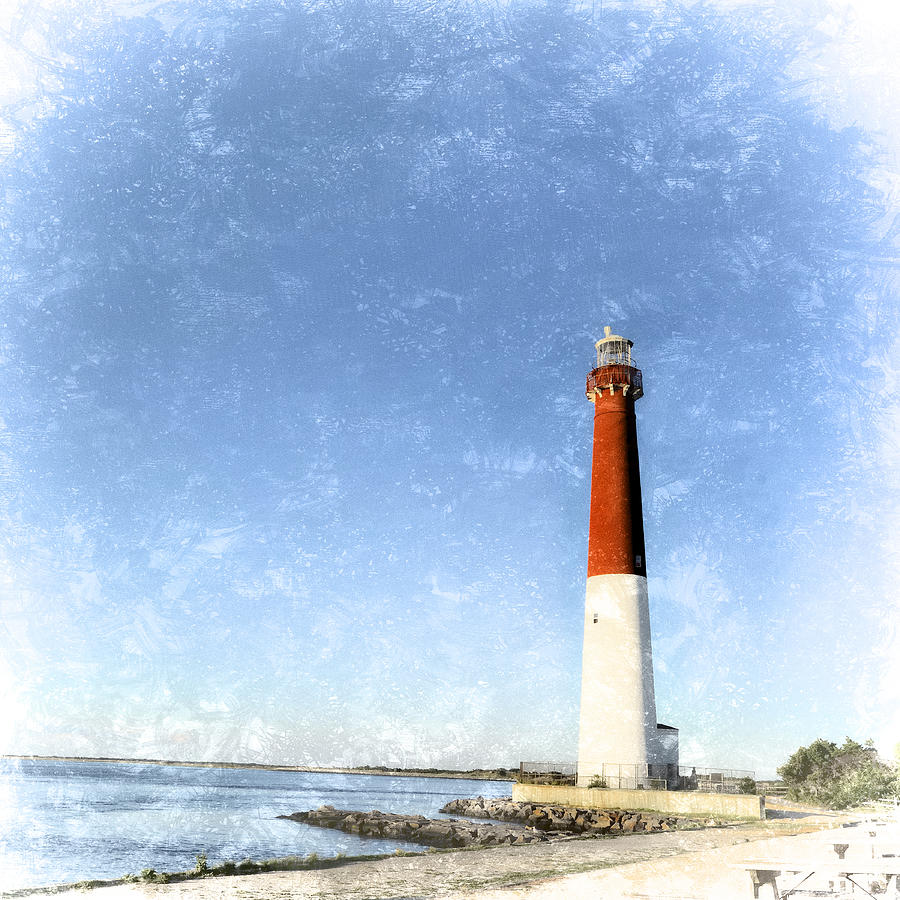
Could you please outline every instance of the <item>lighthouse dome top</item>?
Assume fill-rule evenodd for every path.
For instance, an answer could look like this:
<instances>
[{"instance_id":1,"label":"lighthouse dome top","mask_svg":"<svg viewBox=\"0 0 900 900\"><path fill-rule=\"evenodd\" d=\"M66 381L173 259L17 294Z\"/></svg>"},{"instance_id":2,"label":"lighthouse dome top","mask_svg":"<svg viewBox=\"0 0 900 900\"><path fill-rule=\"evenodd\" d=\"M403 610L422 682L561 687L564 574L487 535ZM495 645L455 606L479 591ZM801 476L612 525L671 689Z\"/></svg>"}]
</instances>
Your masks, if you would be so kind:
<instances>
[{"instance_id":1,"label":"lighthouse dome top","mask_svg":"<svg viewBox=\"0 0 900 900\"><path fill-rule=\"evenodd\" d=\"M631 352L633 342L619 335L612 334L610 326L605 326L604 331L604 337L595 343L597 354L597 368L613 365L622 365L630 367L634 365Z\"/></svg>"}]
</instances>

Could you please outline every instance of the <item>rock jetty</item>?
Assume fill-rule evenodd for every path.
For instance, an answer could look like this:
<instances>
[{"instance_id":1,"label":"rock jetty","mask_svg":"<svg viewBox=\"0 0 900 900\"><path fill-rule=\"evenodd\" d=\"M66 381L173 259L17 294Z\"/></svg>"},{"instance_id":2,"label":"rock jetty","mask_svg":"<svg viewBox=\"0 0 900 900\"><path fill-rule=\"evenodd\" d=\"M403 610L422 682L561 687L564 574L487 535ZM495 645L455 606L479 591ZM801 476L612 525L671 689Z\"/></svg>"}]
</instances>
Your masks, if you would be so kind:
<instances>
[{"instance_id":1,"label":"rock jetty","mask_svg":"<svg viewBox=\"0 0 900 900\"><path fill-rule=\"evenodd\" d=\"M311 811L294 813L277 817L316 826L336 829L363 836L406 841L438 848L456 848L527 844L548 840L547 836L541 832L520 825L514 826L470 822L453 819L431 819L421 816L384 813L376 810L369 812L341 810L327 805Z\"/></svg>"},{"instance_id":2,"label":"rock jetty","mask_svg":"<svg viewBox=\"0 0 900 900\"><path fill-rule=\"evenodd\" d=\"M679 823L676 817L644 812L637 812L614 809L608 810L588 809L542 805L525 802L515 802L510 798L488 799L479 797L472 799L461 799L453 800L442 808L441 813L516 822L543 832L562 832L568 834L610 834L669 831Z\"/></svg>"}]
</instances>

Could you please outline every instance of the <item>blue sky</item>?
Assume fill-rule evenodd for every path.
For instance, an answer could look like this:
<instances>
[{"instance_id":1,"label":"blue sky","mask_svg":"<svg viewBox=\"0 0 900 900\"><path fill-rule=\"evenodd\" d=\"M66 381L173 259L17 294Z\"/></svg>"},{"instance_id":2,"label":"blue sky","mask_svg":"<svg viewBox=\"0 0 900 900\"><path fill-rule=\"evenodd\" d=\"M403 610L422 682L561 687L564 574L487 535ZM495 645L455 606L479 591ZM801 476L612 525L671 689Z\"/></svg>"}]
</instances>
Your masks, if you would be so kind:
<instances>
[{"instance_id":1,"label":"blue sky","mask_svg":"<svg viewBox=\"0 0 900 900\"><path fill-rule=\"evenodd\" d=\"M582 393L594 342L607 324L633 340L646 387L638 414L659 718L680 728L684 762L772 772L795 748L816 738L873 737L888 756L900 737L897 715L897 467L896 146L884 47L896 23L871 7L660 6L587 11L560 5L399 7L375 3L338 6L217 3L188 7L11 7L3 157L3 445L0 673L11 711L0 726L3 752L239 760L299 764L514 765L521 759L573 759L576 747L592 408Z\"/></svg>"}]
</instances>

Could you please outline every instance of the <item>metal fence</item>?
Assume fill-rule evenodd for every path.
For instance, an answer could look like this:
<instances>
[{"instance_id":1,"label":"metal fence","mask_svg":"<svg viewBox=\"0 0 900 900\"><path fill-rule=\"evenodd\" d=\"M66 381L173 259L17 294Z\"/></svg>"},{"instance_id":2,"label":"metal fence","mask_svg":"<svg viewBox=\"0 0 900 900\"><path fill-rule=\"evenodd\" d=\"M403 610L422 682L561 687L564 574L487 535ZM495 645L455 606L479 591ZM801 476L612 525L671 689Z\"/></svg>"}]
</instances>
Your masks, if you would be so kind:
<instances>
[{"instance_id":1,"label":"metal fence","mask_svg":"<svg viewBox=\"0 0 900 900\"><path fill-rule=\"evenodd\" d=\"M753 771L718 768L708 768L667 764L640 764L606 763L592 765L590 772L580 772L575 762L561 762L530 761L519 763L519 782L536 784L593 786L598 788L696 791L714 793L753 793L755 788Z\"/></svg>"},{"instance_id":2,"label":"metal fence","mask_svg":"<svg viewBox=\"0 0 900 900\"><path fill-rule=\"evenodd\" d=\"M631 790L639 789L652 790L668 790L677 780L677 771L674 765L658 764L598 763L591 765L590 771L578 771L578 782L581 786Z\"/></svg>"},{"instance_id":3,"label":"metal fence","mask_svg":"<svg viewBox=\"0 0 900 900\"><path fill-rule=\"evenodd\" d=\"M678 766L678 786L670 786L670 789L719 793L755 793L754 771L744 770Z\"/></svg>"}]
</instances>

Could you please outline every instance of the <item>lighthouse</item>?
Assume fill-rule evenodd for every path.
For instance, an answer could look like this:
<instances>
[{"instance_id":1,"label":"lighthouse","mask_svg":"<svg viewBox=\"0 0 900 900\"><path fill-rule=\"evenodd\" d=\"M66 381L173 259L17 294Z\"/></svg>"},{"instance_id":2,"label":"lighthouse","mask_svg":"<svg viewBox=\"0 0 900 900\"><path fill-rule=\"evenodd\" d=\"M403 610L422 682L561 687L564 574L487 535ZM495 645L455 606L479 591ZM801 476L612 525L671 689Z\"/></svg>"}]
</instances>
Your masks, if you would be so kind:
<instances>
[{"instance_id":1,"label":"lighthouse","mask_svg":"<svg viewBox=\"0 0 900 900\"><path fill-rule=\"evenodd\" d=\"M596 343L596 365L587 376L586 395L594 405L593 445L578 758L578 784L599 783L610 788L665 787L660 781L678 779L678 729L658 724L656 714L646 562L635 412L635 402L643 395L642 372L633 364L632 341L615 334L606 326L604 337Z\"/></svg>"}]
</instances>

